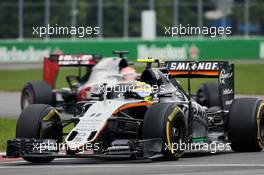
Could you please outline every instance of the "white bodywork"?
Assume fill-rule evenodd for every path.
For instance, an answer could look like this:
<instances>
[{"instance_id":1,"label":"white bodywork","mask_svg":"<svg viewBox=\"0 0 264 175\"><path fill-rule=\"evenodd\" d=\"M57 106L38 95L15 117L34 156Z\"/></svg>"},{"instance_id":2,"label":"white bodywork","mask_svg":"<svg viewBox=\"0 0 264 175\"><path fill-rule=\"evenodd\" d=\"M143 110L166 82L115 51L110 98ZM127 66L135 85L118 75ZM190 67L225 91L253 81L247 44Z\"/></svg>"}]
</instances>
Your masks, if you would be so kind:
<instances>
[{"instance_id":1,"label":"white bodywork","mask_svg":"<svg viewBox=\"0 0 264 175\"><path fill-rule=\"evenodd\" d=\"M116 77L119 73L119 64L121 60L120 58L106 58L102 60L92 68L92 72L90 77L87 83L84 84L87 85L95 83L108 83L109 81L116 80Z\"/></svg>"},{"instance_id":2,"label":"white bodywork","mask_svg":"<svg viewBox=\"0 0 264 175\"><path fill-rule=\"evenodd\" d=\"M93 87L98 88L99 86L100 85L104 83L110 84L114 84L120 81L121 80L121 76L117 76L120 75L119 68L119 64L121 60L120 58L106 58L102 60L92 68L92 72L89 79L81 88L89 86L93 88ZM95 90L97 89L93 89L91 90Z\"/></svg>"},{"instance_id":3,"label":"white bodywork","mask_svg":"<svg viewBox=\"0 0 264 175\"><path fill-rule=\"evenodd\" d=\"M88 91L86 91L86 92L88 99L93 99L91 96L92 93L97 93L101 90L101 86L105 83L110 86L118 83L122 81L122 77L120 74L120 70L119 64L122 59L117 57L108 57L110 58L105 58L103 59L92 68L92 71L89 80L80 87L79 87L78 91L80 91L85 88L88 87L92 88Z\"/></svg>"},{"instance_id":4,"label":"white bodywork","mask_svg":"<svg viewBox=\"0 0 264 175\"><path fill-rule=\"evenodd\" d=\"M70 149L75 150L88 142L92 142L94 140L92 139L88 141L89 136L90 136L93 131L97 131L96 136L95 134L94 139L100 132L104 127L108 118L110 118L114 112L122 106L126 104L140 102L143 100L128 99L124 99L123 97L118 99L110 100L100 101L93 104L90 107L85 113L83 117L80 117L80 120L78 124L72 130L68 135L66 139L66 142ZM76 132L78 133L74 138L73 140L69 141L68 139L72 132Z\"/></svg>"}]
</instances>

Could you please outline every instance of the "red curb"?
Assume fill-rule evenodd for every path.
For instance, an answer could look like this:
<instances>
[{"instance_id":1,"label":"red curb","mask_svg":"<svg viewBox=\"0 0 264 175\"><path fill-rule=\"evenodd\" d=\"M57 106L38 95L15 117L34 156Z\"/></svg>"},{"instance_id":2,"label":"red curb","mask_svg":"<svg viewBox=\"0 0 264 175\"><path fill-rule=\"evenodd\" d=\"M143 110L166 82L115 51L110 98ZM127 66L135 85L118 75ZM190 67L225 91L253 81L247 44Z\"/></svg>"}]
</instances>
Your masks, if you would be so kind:
<instances>
[{"instance_id":1,"label":"red curb","mask_svg":"<svg viewBox=\"0 0 264 175\"><path fill-rule=\"evenodd\" d=\"M7 158L4 156L0 156L0 162L10 162L22 160L22 158Z\"/></svg>"}]
</instances>

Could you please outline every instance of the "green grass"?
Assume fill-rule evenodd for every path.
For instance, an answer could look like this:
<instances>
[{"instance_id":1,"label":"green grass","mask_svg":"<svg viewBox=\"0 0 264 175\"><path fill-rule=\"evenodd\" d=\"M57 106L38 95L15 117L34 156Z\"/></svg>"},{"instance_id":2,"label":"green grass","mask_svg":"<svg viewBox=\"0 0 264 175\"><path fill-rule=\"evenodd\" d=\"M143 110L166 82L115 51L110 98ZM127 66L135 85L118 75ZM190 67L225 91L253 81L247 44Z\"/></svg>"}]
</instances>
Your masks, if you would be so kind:
<instances>
[{"instance_id":1,"label":"green grass","mask_svg":"<svg viewBox=\"0 0 264 175\"><path fill-rule=\"evenodd\" d=\"M1 79L0 84L0 91L20 91L23 87L25 83L31 80L42 80L43 75L41 69L29 69L27 70L0 70L0 75ZM62 68L59 73L57 78L56 87L58 87L58 88L67 86L67 83L65 77L67 75L78 75L78 69L76 68Z\"/></svg>"},{"instance_id":2,"label":"green grass","mask_svg":"<svg viewBox=\"0 0 264 175\"><path fill-rule=\"evenodd\" d=\"M264 94L264 64L250 64L248 65L243 64L235 66L235 89L236 93L243 94Z\"/></svg>"},{"instance_id":3,"label":"green grass","mask_svg":"<svg viewBox=\"0 0 264 175\"><path fill-rule=\"evenodd\" d=\"M10 119L0 118L0 150L1 152L6 150L6 144L7 140L15 138L16 121L15 119Z\"/></svg>"},{"instance_id":4,"label":"green grass","mask_svg":"<svg viewBox=\"0 0 264 175\"><path fill-rule=\"evenodd\" d=\"M235 64L235 88L236 94L264 94L264 64ZM0 84L0 91L20 91L23 86L27 81L32 80L42 80L42 69L31 69L29 70L0 70L0 75L1 79ZM78 75L78 69L70 68L62 68L58 76L56 87L58 88L67 86L65 79L65 75ZM192 79L192 90L195 91L201 82L209 81L213 81L213 79ZM186 79L179 79L184 88L186 86ZM143 67L137 67L138 72L142 72Z\"/></svg>"}]
</instances>

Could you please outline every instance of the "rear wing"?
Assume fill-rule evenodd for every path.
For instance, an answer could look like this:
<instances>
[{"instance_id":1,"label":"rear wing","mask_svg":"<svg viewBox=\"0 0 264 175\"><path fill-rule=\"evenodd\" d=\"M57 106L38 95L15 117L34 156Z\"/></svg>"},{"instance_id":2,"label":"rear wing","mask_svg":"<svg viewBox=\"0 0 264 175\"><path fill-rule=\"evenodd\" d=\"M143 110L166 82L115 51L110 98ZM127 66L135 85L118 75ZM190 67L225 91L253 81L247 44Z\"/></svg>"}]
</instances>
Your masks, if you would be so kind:
<instances>
[{"instance_id":1,"label":"rear wing","mask_svg":"<svg viewBox=\"0 0 264 175\"><path fill-rule=\"evenodd\" d=\"M82 66L91 66L95 65L96 60L94 59L95 55L50 55L50 57L48 58L50 62L56 63L60 66L71 66L75 67Z\"/></svg>"},{"instance_id":2,"label":"rear wing","mask_svg":"<svg viewBox=\"0 0 264 175\"><path fill-rule=\"evenodd\" d=\"M220 73L219 70L221 62L207 61L201 61L197 62L187 61L166 61L165 64L168 70L170 75L176 77L188 78L207 77L207 78L214 77L218 77Z\"/></svg>"},{"instance_id":3,"label":"rear wing","mask_svg":"<svg viewBox=\"0 0 264 175\"><path fill-rule=\"evenodd\" d=\"M168 71L168 75L171 77L180 78L189 78L187 79L196 78L218 78L219 95L223 109L228 110L234 99L234 64L229 64L229 62L227 61L196 61L198 62L190 61L166 61L165 65Z\"/></svg>"},{"instance_id":4,"label":"rear wing","mask_svg":"<svg viewBox=\"0 0 264 175\"><path fill-rule=\"evenodd\" d=\"M43 80L47 82L51 87L54 87L58 72L60 67L79 67L81 70L81 67L93 67L102 57L99 55L91 55L93 54L87 55L62 55L56 54L58 55L50 55L50 57L46 57L44 58L43 71Z\"/></svg>"}]
</instances>

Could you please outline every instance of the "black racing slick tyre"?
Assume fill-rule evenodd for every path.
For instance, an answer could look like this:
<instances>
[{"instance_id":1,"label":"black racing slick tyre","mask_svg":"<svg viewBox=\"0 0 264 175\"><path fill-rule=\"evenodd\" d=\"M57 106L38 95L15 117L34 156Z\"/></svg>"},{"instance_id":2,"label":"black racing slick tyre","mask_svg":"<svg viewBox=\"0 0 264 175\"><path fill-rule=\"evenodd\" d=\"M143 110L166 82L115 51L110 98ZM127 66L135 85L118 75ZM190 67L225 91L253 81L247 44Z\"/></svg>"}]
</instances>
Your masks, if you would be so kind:
<instances>
[{"instance_id":1,"label":"black racing slick tyre","mask_svg":"<svg viewBox=\"0 0 264 175\"><path fill-rule=\"evenodd\" d=\"M197 91L197 101L200 105L210 107L217 106L221 106L221 102L219 94L219 88L217 83L211 82L207 82L209 83L204 83L200 85Z\"/></svg>"},{"instance_id":2,"label":"black racing slick tyre","mask_svg":"<svg viewBox=\"0 0 264 175\"><path fill-rule=\"evenodd\" d=\"M143 130L143 139L152 139L161 138L162 142L161 151L162 157L152 158L152 160L177 160L183 155L184 151L180 149L180 144L186 143L187 139L187 129L183 113L180 108L176 105L171 103L156 103L149 108L144 117Z\"/></svg>"},{"instance_id":3,"label":"black racing slick tyre","mask_svg":"<svg viewBox=\"0 0 264 175\"><path fill-rule=\"evenodd\" d=\"M26 108L28 105L33 104L43 104L54 105L55 101L54 99L54 95L52 89L49 84L48 84L44 81L33 81L26 83L22 90L21 97L21 108L22 110Z\"/></svg>"},{"instance_id":4,"label":"black racing slick tyre","mask_svg":"<svg viewBox=\"0 0 264 175\"><path fill-rule=\"evenodd\" d=\"M25 110L23 110L18 120L16 128L16 138L24 138L45 139L52 139L56 140L61 141L62 137L62 125L60 121L61 120L56 109L49 105L41 104L33 104L28 106ZM21 157L25 160L29 162L36 163L47 163L53 160L55 158L51 157Z\"/></svg>"},{"instance_id":5,"label":"black racing slick tyre","mask_svg":"<svg viewBox=\"0 0 264 175\"><path fill-rule=\"evenodd\" d=\"M253 98L243 98L237 99L232 103L231 109L228 116L228 123L227 127L228 137L231 142L231 147L233 151L238 152L256 152L261 151L264 147L264 101L259 99Z\"/></svg>"}]
</instances>

